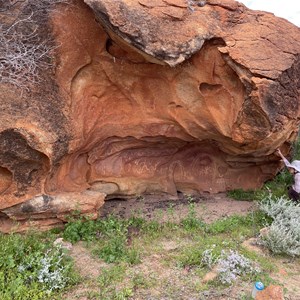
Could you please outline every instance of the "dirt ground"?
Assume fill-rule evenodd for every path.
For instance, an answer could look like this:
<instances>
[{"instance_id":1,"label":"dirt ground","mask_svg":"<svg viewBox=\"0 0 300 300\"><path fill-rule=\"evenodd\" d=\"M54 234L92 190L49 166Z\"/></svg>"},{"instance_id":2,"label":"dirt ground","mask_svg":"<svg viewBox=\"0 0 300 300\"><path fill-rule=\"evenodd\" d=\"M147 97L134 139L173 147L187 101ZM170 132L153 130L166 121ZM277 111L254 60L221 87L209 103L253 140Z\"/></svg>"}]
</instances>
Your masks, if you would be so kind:
<instances>
[{"instance_id":1,"label":"dirt ground","mask_svg":"<svg viewBox=\"0 0 300 300\"><path fill-rule=\"evenodd\" d=\"M143 216L143 218L161 220L162 222L167 221L170 216L172 220L179 221L188 214L190 203L195 203L195 209L197 216L207 223L210 223L218 219L236 214L245 215L255 208L255 203L252 201L238 201L227 197L225 193L213 194L204 193L200 195L194 196L190 198L182 194L178 194L178 199L169 199L152 195L143 196L127 200L117 199L106 201L100 212L101 217L111 214L117 215L123 218L127 218L133 216Z\"/></svg>"}]
</instances>

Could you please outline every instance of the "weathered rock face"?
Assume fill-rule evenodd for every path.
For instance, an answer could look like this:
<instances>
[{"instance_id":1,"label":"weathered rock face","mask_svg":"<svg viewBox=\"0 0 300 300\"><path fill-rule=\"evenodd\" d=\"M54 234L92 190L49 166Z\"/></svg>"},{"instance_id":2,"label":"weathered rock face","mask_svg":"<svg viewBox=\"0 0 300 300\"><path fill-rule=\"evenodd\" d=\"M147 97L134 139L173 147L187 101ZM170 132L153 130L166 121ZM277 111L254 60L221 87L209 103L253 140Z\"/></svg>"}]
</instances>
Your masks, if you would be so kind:
<instances>
[{"instance_id":1,"label":"weathered rock face","mask_svg":"<svg viewBox=\"0 0 300 300\"><path fill-rule=\"evenodd\" d=\"M250 189L258 188L277 173L282 165L273 154L277 146L287 153L297 134L299 122L300 58L300 29L286 21L268 13L252 11L236 1L211 0L206 2L178 0L105 0L85 0L62 6L52 16L52 31L58 44L55 79L58 87L57 96L50 101L41 97L23 101L7 86L2 87L0 121L0 203L2 231L9 231L17 220L20 225L17 230L25 228L32 222L45 227L64 222L67 214L76 209L96 215L104 200L115 197L130 197L146 193L164 193L175 198L177 192L218 192L237 188Z\"/></svg>"}]
</instances>

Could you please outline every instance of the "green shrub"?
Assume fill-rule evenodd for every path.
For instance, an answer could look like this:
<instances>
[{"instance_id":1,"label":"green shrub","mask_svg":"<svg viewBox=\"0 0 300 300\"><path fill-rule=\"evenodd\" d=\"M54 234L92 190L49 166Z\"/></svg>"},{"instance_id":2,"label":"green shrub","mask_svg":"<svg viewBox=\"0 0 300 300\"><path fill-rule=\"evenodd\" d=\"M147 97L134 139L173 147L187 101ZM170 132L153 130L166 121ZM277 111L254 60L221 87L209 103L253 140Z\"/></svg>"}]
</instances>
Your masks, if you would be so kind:
<instances>
[{"instance_id":1,"label":"green shrub","mask_svg":"<svg viewBox=\"0 0 300 300\"><path fill-rule=\"evenodd\" d=\"M72 274L72 261L68 258L60 247L53 247L49 241L39 239L37 236L32 234L23 236L15 234L9 235L0 235L0 299L5 300L18 299L22 300L43 299L55 299L55 292L64 288L71 283L74 278Z\"/></svg>"},{"instance_id":2,"label":"green shrub","mask_svg":"<svg viewBox=\"0 0 300 300\"><path fill-rule=\"evenodd\" d=\"M140 260L140 255L136 249L128 247L127 243L128 239L128 230L129 226L134 226L138 227L143 226L142 220L138 218L124 219L124 220L110 214L107 218L95 221L87 219L86 217L74 218L66 225L63 235L65 239L74 243L80 240L87 241L94 241L93 246L93 253L108 263L113 263L123 261L125 261L131 264L137 264Z\"/></svg>"},{"instance_id":3,"label":"green shrub","mask_svg":"<svg viewBox=\"0 0 300 300\"><path fill-rule=\"evenodd\" d=\"M215 249L215 245L211 246L213 247L207 249L202 252L201 265L210 269L214 268L213 267L216 263L219 257L215 252L214 249Z\"/></svg>"},{"instance_id":4,"label":"green shrub","mask_svg":"<svg viewBox=\"0 0 300 300\"><path fill-rule=\"evenodd\" d=\"M236 189L234 190L228 191L227 194L230 197L237 200L253 200L257 199L257 193L259 192L252 190L247 190L247 191L240 189Z\"/></svg>"},{"instance_id":5,"label":"green shrub","mask_svg":"<svg viewBox=\"0 0 300 300\"><path fill-rule=\"evenodd\" d=\"M103 259L104 261L108 263L112 263L120 261L125 257L127 253L126 242L126 236L117 235L115 236L109 236L108 240L103 240L103 244L93 251L96 255Z\"/></svg>"},{"instance_id":6,"label":"green shrub","mask_svg":"<svg viewBox=\"0 0 300 300\"><path fill-rule=\"evenodd\" d=\"M300 204L297 204L283 197L273 199L271 194L269 197L260 203L260 209L273 219L273 223L269 226L267 234L261 238L262 244L269 248L273 253L283 254L287 254L291 256L299 256L300 254Z\"/></svg>"},{"instance_id":7,"label":"green shrub","mask_svg":"<svg viewBox=\"0 0 300 300\"><path fill-rule=\"evenodd\" d=\"M185 230L194 230L205 227L205 223L199 218L197 217L195 203L194 204L193 199L191 196L188 198L189 204L189 208L187 216L181 221L181 224Z\"/></svg>"}]
</instances>

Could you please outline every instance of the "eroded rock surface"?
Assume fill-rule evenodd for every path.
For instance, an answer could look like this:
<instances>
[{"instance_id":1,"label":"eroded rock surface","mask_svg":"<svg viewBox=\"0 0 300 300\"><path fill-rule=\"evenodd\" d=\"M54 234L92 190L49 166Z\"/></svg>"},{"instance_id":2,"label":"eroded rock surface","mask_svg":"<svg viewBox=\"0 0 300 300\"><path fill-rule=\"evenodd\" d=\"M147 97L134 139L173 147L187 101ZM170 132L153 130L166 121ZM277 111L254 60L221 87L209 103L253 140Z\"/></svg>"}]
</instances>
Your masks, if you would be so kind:
<instances>
[{"instance_id":1,"label":"eroded rock surface","mask_svg":"<svg viewBox=\"0 0 300 300\"><path fill-rule=\"evenodd\" d=\"M256 189L273 176L283 167L273 151L279 146L286 155L297 135L299 123L300 57L300 29L287 21L268 13L250 10L240 3L229 0L192 1L178 0L84 0L62 5L51 15L52 32L58 45L57 51L55 80L57 88L50 101L41 97L23 100L7 85L2 87L0 121L0 203L2 231L8 231L15 225L12 220L18 220L20 230L33 223L45 227L63 223L70 212L77 209L95 215L105 199L133 197L145 193L157 193L176 198L177 191L186 193L201 192L219 192L237 188Z\"/></svg>"}]
</instances>

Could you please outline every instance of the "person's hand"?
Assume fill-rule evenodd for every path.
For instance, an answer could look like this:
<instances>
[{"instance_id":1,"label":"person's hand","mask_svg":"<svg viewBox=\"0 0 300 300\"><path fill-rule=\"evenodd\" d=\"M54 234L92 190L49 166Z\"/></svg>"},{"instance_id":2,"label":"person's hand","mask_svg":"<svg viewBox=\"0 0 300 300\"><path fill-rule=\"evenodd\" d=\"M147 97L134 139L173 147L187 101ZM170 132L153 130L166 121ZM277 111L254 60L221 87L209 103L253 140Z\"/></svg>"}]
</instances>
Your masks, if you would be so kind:
<instances>
[{"instance_id":1,"label":"person's hand","mask_svg":"<svg viewBox=\"0 0 300 300\"><path fill-rule=\"evenodd\" d=\"M282 155L280 150L281 149L277 148L274 153L275 155L280 156Z\"/></svg>"}]
</instances>

